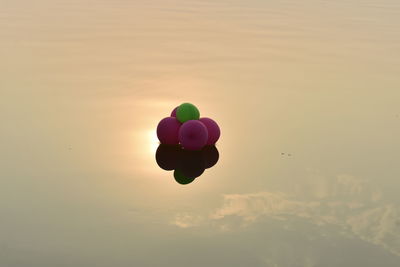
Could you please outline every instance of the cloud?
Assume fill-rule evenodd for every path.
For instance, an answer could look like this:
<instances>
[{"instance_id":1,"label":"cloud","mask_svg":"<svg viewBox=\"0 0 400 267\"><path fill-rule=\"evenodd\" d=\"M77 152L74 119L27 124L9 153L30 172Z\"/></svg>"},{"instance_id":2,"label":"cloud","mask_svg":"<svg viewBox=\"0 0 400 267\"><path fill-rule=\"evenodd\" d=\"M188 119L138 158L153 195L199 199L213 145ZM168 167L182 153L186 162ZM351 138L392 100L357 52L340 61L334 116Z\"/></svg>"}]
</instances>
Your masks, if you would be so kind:
<instances>
[{"instance_id":1,"label":"cloud","mask_svg":"<svg viewBox=\"0 0 400 267\"><path fill-rule=\"evenodd\" d=\"M296 214L299 216L307 216L310 210L316 209L321 204L317 202L302 202L289 199L286 194L279 192L275 193L269 192L258 192L260 193L244 194L236 194L224 195L223 206L217 210L214 214L210 215L212 219L221 219L227 216L237 216L242 217L245 221L252 222L265 215L276 217L280 217L291 214Z\"/></svg>"},{"instance_id":2,"label":"cloud","mask_svg":"<svg viewBox=\"0 0 400 267\"><path fill-rule=\"evenodd\" d=\"M181 228L189 228L201 225L203 223L204 219L202 216L186 213L181 213L183 214L177 214L173 220L171 222L172 225L175 225Z\"/></svg>"},{"instance_id":3,"label":"cloud","mask_svg":"<svg viewBox=\"0 0 400 267\"><path fill-rule=\"evenodd\" d=\"M373 189L362 180L348 175L342 175L337 177L330 188L324 188L323 193L316 192L311 199L301 199L296 195L291 195L280 192L262 192L246 194L228 194L223 196L223 204L212 213L210 219L217 222L221 222L225 227L230 227L226 222L240 219L240 225L245 227L265 218L285 220L296 217L305 219L312 223L320 225L333 225L338 226L349 235L358 237L363 240L380 246L395 254L400 256L400 211L398 207L379 202L382 194ZM320 191L321 187L316 185L316 189Z\"/></svg>"},{"instance_id":4,"label":"cloud","mask_svg":"<svg viewBox=\"0 0 400 267\"><path fill-rule=\"evenodd\" d=\"M346 221L353 233L360 237L362 239L382 246L395 254L400 255L400 212L398 208L392 205L388 205L386 206L373 208L359 214L353 216L349 216Z\"/></svg>"},{"instance_id":5,"label":"cloud","mask_svg":"<svg viewBox=\"0 0 400 267\"><path fill-rule=\"evenodd\" d=\"M350 237L357 237L361 240L380 246L396 255L400 255L400 207L383 202L381 193L363 180L349 175L341 175L333 179L322 178L318 180L311 180L310 184L305 183L301 184L307 192L296 190L290 194L282 192L270 192L266 191L244 194L227 194L223 195L222 205L208 214L178 213L169 223L180 228L188 228L208 226L220 232L238 231L238 227L245 228L255 223L264 223L268 220L280 220L290 222L295 218L301 218L313 224L339 227L340 232Z\"/></svg>"}]
</instances>

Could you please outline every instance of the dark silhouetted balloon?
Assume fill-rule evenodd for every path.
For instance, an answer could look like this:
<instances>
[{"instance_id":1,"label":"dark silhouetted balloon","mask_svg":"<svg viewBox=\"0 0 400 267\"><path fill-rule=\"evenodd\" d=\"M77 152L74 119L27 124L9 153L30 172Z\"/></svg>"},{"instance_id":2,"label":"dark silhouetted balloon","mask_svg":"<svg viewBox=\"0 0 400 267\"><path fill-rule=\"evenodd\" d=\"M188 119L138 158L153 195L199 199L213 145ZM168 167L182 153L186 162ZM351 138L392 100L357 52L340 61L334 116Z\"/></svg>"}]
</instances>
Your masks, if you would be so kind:
<instances>
[{"instance_id":1,"label":"dark silhouetted balloon","mask_svg":"<svg viewBox=\"0 0 400 267\"><path fill-rule=\"evenodd\" d=\"M219 158L219 153L216 147L214 146L207 146L202 149L202 151L205 163L205 167L206 169L210 168L216 164L218 162Z\"/></svg>"},{"instance_id":2,"label":"dark silhouetted balloon","mask_svg":"<svg viewBox=\"0 0 400 267\"><path fill-rule=\"evenodd\" d=\"M203 155L201 151L194 151L182 150L180 154L179 162L178 163L178 167L186 177L194 178L198 177L204 172L205 168L205 163Z\"/></svg>"},{"instance_id":3,"label":"dark silhouetted balloon","mask_svg":"<svg viewBox=\"0 0 400 267\"><path fill-rule=\"evenodd\" d=\"M206 168L210 168L215 165L218 161L219 157L219 152L215 146L205 146L202 150L196 151L187 150L183 149L180 145L170 145L160 144L156 152L155 156L157 163L162 169L167 170L174 170L174 177L177 182L181 184L189 184L195 179L203 174Z\"/></svg>"},{"instance_id":4,"label":"dark silhouetted balloon","mask_svg":"<svg viewBox=\"0 0 400 267\"><path fill-rule=\"evenodd\" d=\"M178 183L183 185L188 184L194 181L196 179L194 178L190 178L184 175L181 170L177 169L174 172L174 177L176 181L177 183L178 181Z\"/></svg>"},{"instance_id":5,"label":"dark silhouetted balloon","mask_svg":"<svg viewBox=\"0 0 400 267\"><path fill-rule=\"evenodd\" d=\"M163 169L168 171L176 169L178 165L179 157L181 149L182 148L178 145L170 145L160 144L156 152L156 160L159 167Z\"/></svg>"}]
</instances>

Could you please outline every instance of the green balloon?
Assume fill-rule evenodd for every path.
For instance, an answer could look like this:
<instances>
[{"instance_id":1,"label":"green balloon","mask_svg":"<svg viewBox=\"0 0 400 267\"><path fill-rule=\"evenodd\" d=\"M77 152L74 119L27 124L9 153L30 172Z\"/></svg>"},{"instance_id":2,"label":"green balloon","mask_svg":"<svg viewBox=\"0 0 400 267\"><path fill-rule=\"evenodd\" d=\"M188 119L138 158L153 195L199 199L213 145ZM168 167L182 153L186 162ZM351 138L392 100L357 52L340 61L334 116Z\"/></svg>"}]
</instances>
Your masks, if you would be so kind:
<instances>
[{"instance_id":1,"label":"green balloon","mask_svg":"<svg viewBox=\"0 0 400 267\"><path fill-rule=\"evenodd\" d=\"M182 123L183 123L189 120L198 120L200 117L200 113L196 106L190 103L182 103L177 109L176 115L178 120Z\"/></svg>"},{"instance_id":2,"label":"green balloon","mask_svg":"<svg viewBox=\"0 0 400 267\"><path fill-rule=\"evenodd\" d=\"M191 178L187 177L178 169L177 168L174 172L174 177L177 183L181 184L183 185L188 184L194 181L195 179L196 178Z\"/></svg>"}]
</instances>

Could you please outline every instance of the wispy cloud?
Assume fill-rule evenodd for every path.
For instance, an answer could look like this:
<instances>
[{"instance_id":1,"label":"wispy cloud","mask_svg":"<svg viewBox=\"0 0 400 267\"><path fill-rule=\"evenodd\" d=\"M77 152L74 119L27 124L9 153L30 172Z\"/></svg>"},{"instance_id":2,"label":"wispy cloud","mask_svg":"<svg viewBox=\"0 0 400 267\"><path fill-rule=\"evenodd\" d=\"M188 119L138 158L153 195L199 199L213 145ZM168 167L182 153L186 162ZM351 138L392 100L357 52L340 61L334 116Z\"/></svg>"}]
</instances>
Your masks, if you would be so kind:
<instances>
[{"instance_id":1,"label":"wispy cloud","mask_svg":"<svg viewBox=\"0 0 400 267\"><path fill-rule=\"evenodd\" d=\"M381 194L370 187L363 181L352 176L346 175L338 176L331 188L324 188L324 194L316 193L313 199L303 200L299 200L297 195L291 195L280 192L262 192L246 194L228 194L223 196L223 203L221 207L216 209L210 217L211 220L220 221L224 224L232 218L239 218L242 222L241 226L245 227L262 219L268 218L286 220L293 217L305 218L312 223L320 225L330 224L331 225L339 226L347 233L374 244L381 246L395 254L400 255L400 210L396 206L379 202Z\"/></svg>"},{"instance_id":2,"label":"wispy cloud","mask_svg":"<svg viewBox=\"0 0 400 267\"><path fill-rule=\"evenodd\" d=\"M189 228L201 225L204 221L204 219L202 216L198 215L191 214L187 213L180 213L182 214L177 214L170 223L177 226L181 228Z\"/></svg>"},{"instance_id":3,"label":"wispy cloud","mask_svg":"<svg viewBox=\"0 0 400 267\"><path fill-rule=\"evenodd\" d=\"M292 200L285 194L280 192L275 193L271 192L258 192L260 193L244 194L234 194L224 195L224 199L222 207L218 209L215 213L211 215L211 219L221 219L228 216L238 216L249 222L254 222L260 217L266 215L276 217L280 217L291 214L296 214L300 216L308 214L309 210L317 209L321 204L317 202L303 202Z\"/></svg>"},{"instance_id":4,"label":"wispy cloud","mask_svg":"<svg viewBox=\"0 0 400 267\"><path fill-rule=\"evenodd\" d=\"M382 194L360 178L348 175L341 175L332 180L326 179L313 180L310 186L307 186L308 193L306 194L302 191L290 194L281 192L262 192L243 194L229 194L223 195L223 201L221 206L215 209L208 214L180 213L173 218L170 223L181 228L202 227L209 226L218 231L226 232L238 230L238 227L245 228L257 223L262 223L266 220L285 220L289 222L295 217L304 219L315 225L332 225L340 227L341 231L350 236L355 236L365 241L378 245L395 254L400 256L400 210L397 206L385 203L381 199Z\"/></svg>"}]
</instances>

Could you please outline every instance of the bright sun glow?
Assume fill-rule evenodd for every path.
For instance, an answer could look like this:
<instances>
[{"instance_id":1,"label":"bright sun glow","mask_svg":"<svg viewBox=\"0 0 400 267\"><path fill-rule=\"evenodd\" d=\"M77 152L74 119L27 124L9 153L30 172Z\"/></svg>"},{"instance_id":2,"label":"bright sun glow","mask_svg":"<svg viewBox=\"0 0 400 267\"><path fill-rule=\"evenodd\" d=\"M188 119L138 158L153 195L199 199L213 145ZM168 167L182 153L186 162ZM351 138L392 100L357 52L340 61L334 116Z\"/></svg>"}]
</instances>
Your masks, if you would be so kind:
<instances>
[{"instance_id":1,"label":"bright sun glow","mask_svg":"<svg viewBox=\"0 0 400 267\"><path fill-rule=\"evenodd\" d=\"M155 154L157 149L159 145L159 141L157 137L156 131L154 130L149 130L147 136L148 134L149 149L150 147L150 153L154 155Z\"/></svg>"}]
</instances>

